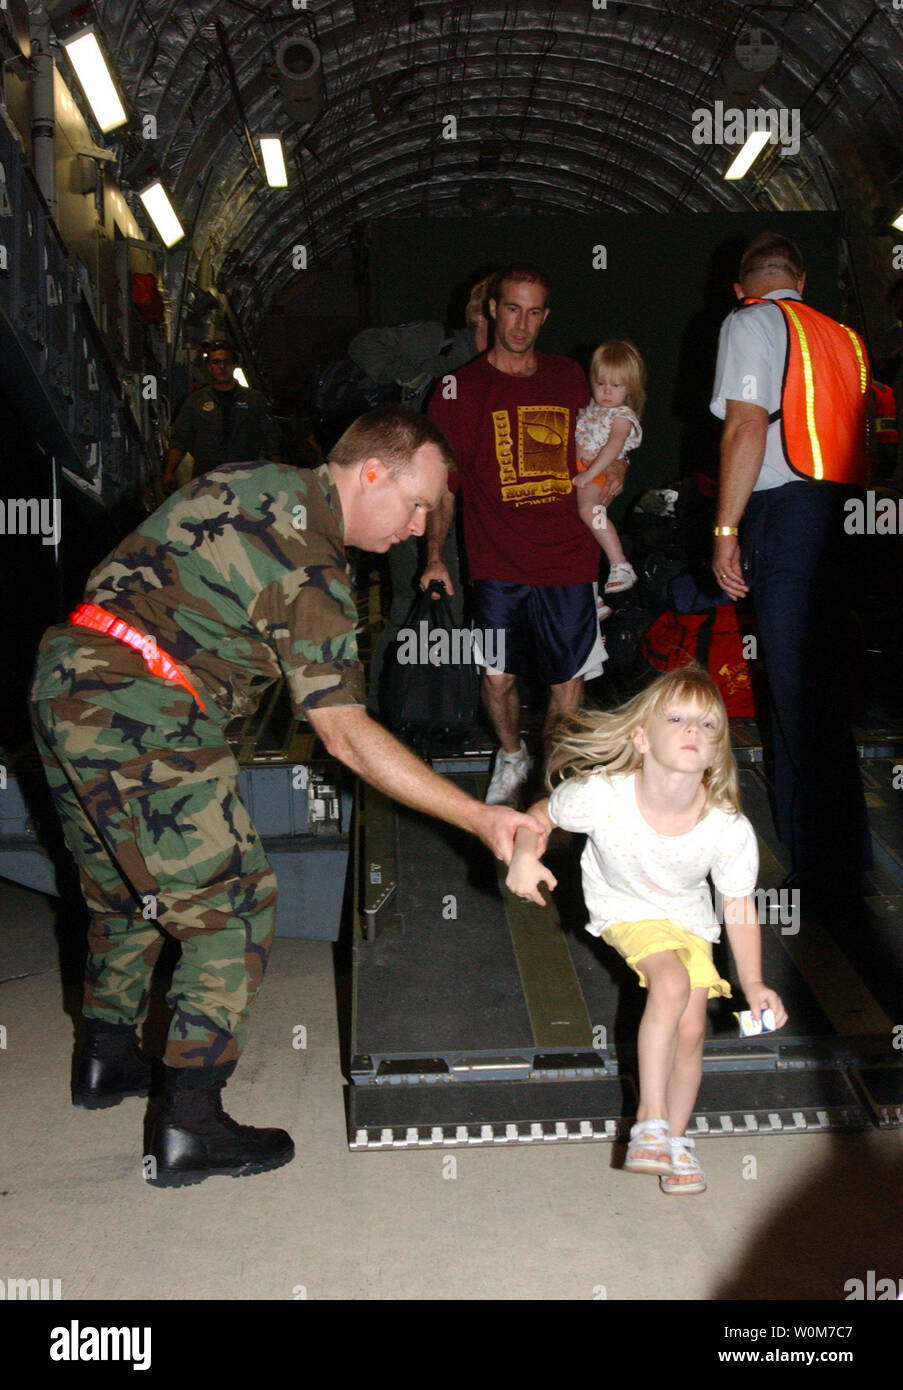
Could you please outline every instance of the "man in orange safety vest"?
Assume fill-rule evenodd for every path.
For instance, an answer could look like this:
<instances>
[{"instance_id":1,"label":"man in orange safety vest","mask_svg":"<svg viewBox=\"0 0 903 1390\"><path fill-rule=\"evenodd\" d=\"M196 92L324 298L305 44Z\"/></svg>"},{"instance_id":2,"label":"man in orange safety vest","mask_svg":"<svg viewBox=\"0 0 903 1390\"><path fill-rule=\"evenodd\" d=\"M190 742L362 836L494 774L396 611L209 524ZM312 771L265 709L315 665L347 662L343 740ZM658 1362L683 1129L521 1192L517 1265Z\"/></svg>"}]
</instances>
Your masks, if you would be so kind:
<instances>
[{"instance_id":1,"label":"man in orange safety vest","mask_svg":"<svg viewBox=\"0 0 903 1390\"><path fill-rule=\"evenodd\" d=\"M849 539L844 529L845 502L861 493L868 476L869 363L860 335L802 302L806 273L798 246L782 235L763 232L744 252L735 291L742 302L722 326L711 409L724 420L713 566L719 585L733 599L752 594L770 697L775 776L776 828L788 852L793 881L814 905L858 908L861 872L871 867L871 842L857 755L849 724L843 608L849 589L845 576Z\"/></svg>"}]
</instances>

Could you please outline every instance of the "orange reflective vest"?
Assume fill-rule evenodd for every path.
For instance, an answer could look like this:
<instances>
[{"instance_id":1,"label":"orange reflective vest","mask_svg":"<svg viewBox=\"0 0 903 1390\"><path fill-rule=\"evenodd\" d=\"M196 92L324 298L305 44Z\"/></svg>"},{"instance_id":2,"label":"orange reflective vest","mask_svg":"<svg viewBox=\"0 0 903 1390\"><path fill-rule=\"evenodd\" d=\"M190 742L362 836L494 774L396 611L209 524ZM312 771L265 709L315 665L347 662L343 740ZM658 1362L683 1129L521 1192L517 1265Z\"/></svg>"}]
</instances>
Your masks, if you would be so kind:
<instances>
[{"instance_id":1,"label":"orange reflective vest","mask_svg":"<svg viewBox=\"0 0 903 1390\"><path fill-rule=\"evenodd\" d=\"M867 425L870 384L870 369L864 344L856 332L796 299L745 299L740 307L762 303L776 304L783 313L787 330L787 350L783 372L781 408L770 417L770 422L780 418L782 444L788 466L804 478L863 486L868 482L869 462Z\"/></svg>"},{"instance_id":2,"label":"orange reflective vest","mask_svg":"<svg viewBox=\"0 0 903 1390\"><path fill-rule=\"evenodd\" d=\"M874 398L875 424L875 438L877 444L896 444L898 440L895 400L894 391L889 385L873 380L872 389Z\"/></svg>"}]
</instances>

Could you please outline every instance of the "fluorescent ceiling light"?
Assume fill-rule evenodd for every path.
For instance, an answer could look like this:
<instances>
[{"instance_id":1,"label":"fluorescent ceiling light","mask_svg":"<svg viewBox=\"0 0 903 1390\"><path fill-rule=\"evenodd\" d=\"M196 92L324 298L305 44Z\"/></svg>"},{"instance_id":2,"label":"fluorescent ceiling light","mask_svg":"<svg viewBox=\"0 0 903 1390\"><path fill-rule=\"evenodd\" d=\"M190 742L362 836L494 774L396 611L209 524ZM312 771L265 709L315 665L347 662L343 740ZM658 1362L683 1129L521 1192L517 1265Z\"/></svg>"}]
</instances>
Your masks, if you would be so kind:
<instances>
[{"instance_id":1,"label":"fluorescent ceiling light","mask_svg":"<svg viewBox=\"0 0 903 1390\"><path fill-rule=\"evenodd\" d=\"M236 366L233 373L234 379L243 387L248 388L248 382L244 371L242 367Z\"/></svg>"},{"instance_id":2,"label":"fluorescent ceiling light","mask_svg":"<svg viewBox=\"0 0 903 1390\"><path fill-rule=\"evenodd\" d=\"M764 147L770 141L770 130L761 130L751 133L724 175L725 180L736 180L744 177Z\"/></svg>"},{"instance_id":3,"label":"fluorescent ceiling light","mask_svg":"<svg viewBox=\"0 0 903 1390\"><path fill-rule=\"evenodd\" d=\"M128 117L120 99L95 33L91 28L63 41L66 50L96 121L102 132L106 133L126 123Z\"/></svg>"},{"instance_id":4,"label":"fluorescent ceiling light","mask_svg":"<svg viewBox=\"0 0 903 1390\"><path fill-rule=\"evenodd\" d=\"M273 187L287 187L288 181L281 138L275 137L261 137L259 142L264 165L265 173L268 184Z\"/></svg>"},{"instance_id":5,"label":"fluorescent ceiling light","mask_svg":"<svg viewBox=\"0 0 903 1390\"><path fill-rule=\"evenodd\" d=\"M185 235L184 231L161 182L156 180L139 192L139 196L157 231L166 246L171 247Z\"/></svg>"},{"instance_id":6,"label":"fluorescent ceiling light","mask_svg":"<svg viewBox=\"0 0 903 1390\"><path fill-rule=\"evenodd\" d=\"M903 210L902 208L896 219L891 224L894 228L903 231Z\"/></svg>"}]
</instances>

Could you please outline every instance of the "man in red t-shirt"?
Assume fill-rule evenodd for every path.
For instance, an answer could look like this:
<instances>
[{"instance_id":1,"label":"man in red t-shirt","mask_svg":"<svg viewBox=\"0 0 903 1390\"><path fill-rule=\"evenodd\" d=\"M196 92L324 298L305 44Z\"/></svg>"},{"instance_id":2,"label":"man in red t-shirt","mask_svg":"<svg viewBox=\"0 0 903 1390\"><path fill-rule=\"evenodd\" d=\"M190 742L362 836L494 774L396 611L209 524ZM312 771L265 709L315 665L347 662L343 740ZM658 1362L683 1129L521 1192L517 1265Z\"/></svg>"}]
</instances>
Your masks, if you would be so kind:
<instances>
[{"instance_id":1,"label":"man in red t-shirt","mask_svg":"<svg viewBox=\"0 0 903 1390\"><path fill-rule=\"evenodd\" d=\"M549 280L538 267L518 263L499 273L488 304L496 332L493 347L437 387L427 413L449 439L458 467L449 477L449 491L428 521L426 566L420 586L438 578L451 590L451 582L441 559L442 545L453 516L454 496L460 489L478 659L484 667L483 699L501 745L486 800L493 805L515 800L529 772L529 756L520 736L517 675L538 677L550 690L545 736L560 716L581 706L584 680L600 674L605 658L595 607L600 547L578 515L572 484L576 461L574 435L576 413L591 398L583 370L569 358L536 353L535 343L548 313ZM600 501L607 501L621 490L623 471L621 460L609 471L610 483Z\"/></svg>"}]
</instances>

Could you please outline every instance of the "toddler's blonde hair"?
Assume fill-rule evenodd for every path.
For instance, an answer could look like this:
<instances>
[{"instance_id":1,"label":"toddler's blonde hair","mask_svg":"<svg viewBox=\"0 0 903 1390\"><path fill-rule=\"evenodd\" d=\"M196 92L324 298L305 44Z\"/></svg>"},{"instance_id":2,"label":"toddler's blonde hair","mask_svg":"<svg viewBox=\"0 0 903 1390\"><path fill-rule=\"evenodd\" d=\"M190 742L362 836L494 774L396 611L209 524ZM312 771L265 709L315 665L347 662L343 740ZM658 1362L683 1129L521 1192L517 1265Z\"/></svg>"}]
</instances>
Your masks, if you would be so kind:
<instances>
[{"instance_id":1,"label":"toddler's blonde hair","mask_svg":"<svg viewBox=\"0 0 903 1390\"><path fill-rule=\"evenodd\" d=\"M594 351L590 366L590 382L595 381L604 374L606 369L621 373L626 389L626 402L640 420L646 401L646 367L641 355L631 342L619 340L607 340Z\"/></svg>"}]
</instances>

